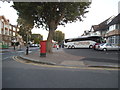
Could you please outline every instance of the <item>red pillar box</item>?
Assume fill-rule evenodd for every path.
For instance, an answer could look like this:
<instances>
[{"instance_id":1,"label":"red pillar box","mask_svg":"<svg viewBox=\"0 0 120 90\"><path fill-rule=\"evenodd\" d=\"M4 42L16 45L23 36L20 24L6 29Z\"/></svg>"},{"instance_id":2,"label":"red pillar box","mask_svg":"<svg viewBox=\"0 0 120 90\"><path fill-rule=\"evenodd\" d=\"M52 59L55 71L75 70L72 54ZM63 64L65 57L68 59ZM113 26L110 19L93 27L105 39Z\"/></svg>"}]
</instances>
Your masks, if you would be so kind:
<instances>
[{"instance_id":1,"label":"red pillar box","mask_svg":"<svg viewBox=\"0 0 120 90\"><path fill-rule=\"evenodd\" d=\"M46 57L46 41L41 41L40 44L40 56L42 57Z\"/></svg>"}]
</instances>

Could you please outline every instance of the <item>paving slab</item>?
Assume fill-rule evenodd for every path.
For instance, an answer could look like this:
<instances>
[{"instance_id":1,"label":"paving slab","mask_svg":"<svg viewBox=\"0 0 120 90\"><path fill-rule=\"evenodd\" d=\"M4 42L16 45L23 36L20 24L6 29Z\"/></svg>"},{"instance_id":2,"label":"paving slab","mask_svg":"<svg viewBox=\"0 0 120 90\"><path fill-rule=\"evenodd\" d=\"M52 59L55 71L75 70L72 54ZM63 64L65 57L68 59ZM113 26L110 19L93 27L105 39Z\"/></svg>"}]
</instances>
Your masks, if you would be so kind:
<instances>
[{"instance_id":1,"label":"paving slab","mask_svg":"<svg viewBox=\"0 0 120 90\"><path fill-rule=\"evenodd\" d=\"M25 55L22 55L22 57L26 57L36 61L43 61L46 62L44 61L49 62L53 62L57 64L57 65L64 61L78 61L84 58L85 57L72 55L71 54L65 53L63 49L58 49L60 50L53 49L53 53L51 54L47 53L46 56L47 57L40 57L40 54L39 50L35 52L32 52L27 55L23 54Z\"/></svg>"},{"instance_id":2,"label":"paving slab","mask_svg":"<svg viewBox=\"0 0 120 90\"><path fill-rule=\"evenodd\" d=\"M85 66L84 62L82 61L63 61L60 65L73 66Z\"/></svg>"}]
</instances>

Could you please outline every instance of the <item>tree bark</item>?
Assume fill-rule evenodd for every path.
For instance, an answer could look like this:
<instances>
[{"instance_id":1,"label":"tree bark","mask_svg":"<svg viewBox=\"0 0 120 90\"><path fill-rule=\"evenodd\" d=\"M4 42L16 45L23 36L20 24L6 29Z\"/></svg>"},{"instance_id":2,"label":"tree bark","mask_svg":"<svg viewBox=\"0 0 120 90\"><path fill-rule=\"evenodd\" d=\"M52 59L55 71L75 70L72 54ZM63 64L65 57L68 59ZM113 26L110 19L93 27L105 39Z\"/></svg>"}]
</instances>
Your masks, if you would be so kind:
<instances>
[{"instance_id":1,"label":"tree bark","mask_svg":"<svg viewBox=\"0 0 120 90\"><path fill-rule=\"evenodd\" d=\"M54 31L56 30L57 26L55 23L55 21L51 21L49 25L49 32L47 40L47 46L46 50L47 48L47 53L52 53L52 43Z\"/></svg>"},{"instance_id":2,"label":"tree bark","mask_svg":"<svg viewBox=\"0 0 120 90\"><path fill-rule=\"evenodd\" d=\"M52 53L52 43L53 35L54 31L52 30L50 30L48 35L47 42L47 53Z\"/></svg>"}]
</instances>

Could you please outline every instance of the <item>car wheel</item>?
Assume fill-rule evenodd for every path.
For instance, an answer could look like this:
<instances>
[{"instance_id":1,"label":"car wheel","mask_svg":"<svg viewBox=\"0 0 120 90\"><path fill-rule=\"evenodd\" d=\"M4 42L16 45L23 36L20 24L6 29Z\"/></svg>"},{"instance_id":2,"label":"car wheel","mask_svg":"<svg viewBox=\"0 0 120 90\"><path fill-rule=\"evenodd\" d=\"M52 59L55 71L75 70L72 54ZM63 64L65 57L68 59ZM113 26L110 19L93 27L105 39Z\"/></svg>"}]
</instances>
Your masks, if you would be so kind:
<instances>
[{"instance_id":1,"label":"car wheel","mask_svg":"<svg viewBox=\"0 0 120 90\"><path fill-rule=\"evenodd\" d=\"M70 46L69 44L68 49L72 47Z\"/></svg>"},{"instance_id":2,"label":"car wheel","mask_svg":"<svg viewBox=\"0 0 120 90\"><path fill-rule=\"evenodd\" d=\"M91 49L94 47L91 45L88 47Z\"/></svg>"},{"instance_id":3,"label":"car wheel","mask_svg":"<svg viewBox=\"0 0 120 90\"><path fill-rule=\"evenodd\" d=\"M105 49L104 47L103 51L107 51L106 47Z\"/></svg>"},{"instance_id":4,"label":"car wheel","mask_svg":"<svg viewBox=\"0 0 120 90\"><path fill-rule=\"evenodd\" d=\"M75 46L70 47L73 48L75 48Z\"/></svg>"}]
</instances>

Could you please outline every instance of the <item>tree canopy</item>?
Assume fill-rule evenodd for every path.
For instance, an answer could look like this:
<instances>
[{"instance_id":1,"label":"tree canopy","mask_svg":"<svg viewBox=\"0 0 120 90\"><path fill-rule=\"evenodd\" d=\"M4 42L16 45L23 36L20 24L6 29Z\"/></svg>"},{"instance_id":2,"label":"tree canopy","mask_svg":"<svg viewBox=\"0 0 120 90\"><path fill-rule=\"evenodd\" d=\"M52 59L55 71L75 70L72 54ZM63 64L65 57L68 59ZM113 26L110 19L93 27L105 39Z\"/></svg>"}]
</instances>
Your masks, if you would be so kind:
<instances>
[{"instance_id":1,"label":"tree canopy","mask_svg":"<svg viewBox=\"0 0 120 90\"><path fill-rule=\"evenodd\" d=\"M14 9L16 9L20 18L22 18L27 21L30 22L35 23L33 24L37 27L43 27L47 30L49 31L48 37L47 40L47 52L51 52L51 49L52 45L51 41L53 38L54 31L56 30L58 25L66 25L64 24L75 22L79 20L80 21L82 21L82 19L84 16L84 14L88 12L87 9L88 7L89 9L90 2L14 2L14 6L13 4Z\"/></svg>"},{"instance_id":2,"label":"tree canopy","mask_svg":"<svg viewBox=\"0 0 120 90\"><path fill-rule=\"evenodd\" d=\"M66 34L62 33L63 32L58 30L54 32L53 40L58 42L59 44L64 40L65 36L65 35Z\"/></svg>"},{"instance_id":3,"label":"tree canopy","mask_svg":"<svg viewBox=\"0 0 120 90\"><path fill-rule=\"evenodd\" d=\"M18 33L23 37L23 40L27 42L27 38L28 39L30 40L32 32L31 31L34 25L33 22L29 22L25 19L19 17L17 20L18 24L20 27L20 29Z\"/></svg>"},{"instance_id":4,"label":"tree canopy","mask_svg":"<svg viewBox=\"0 0 120 90\"><path fill-rule=\"evenodd\" d=\"M32 34L31 37L31 42L32 40L35 44L39 44L42 39L43 41L43 36L40 34Z\"/></svg>"}]
</instances>

